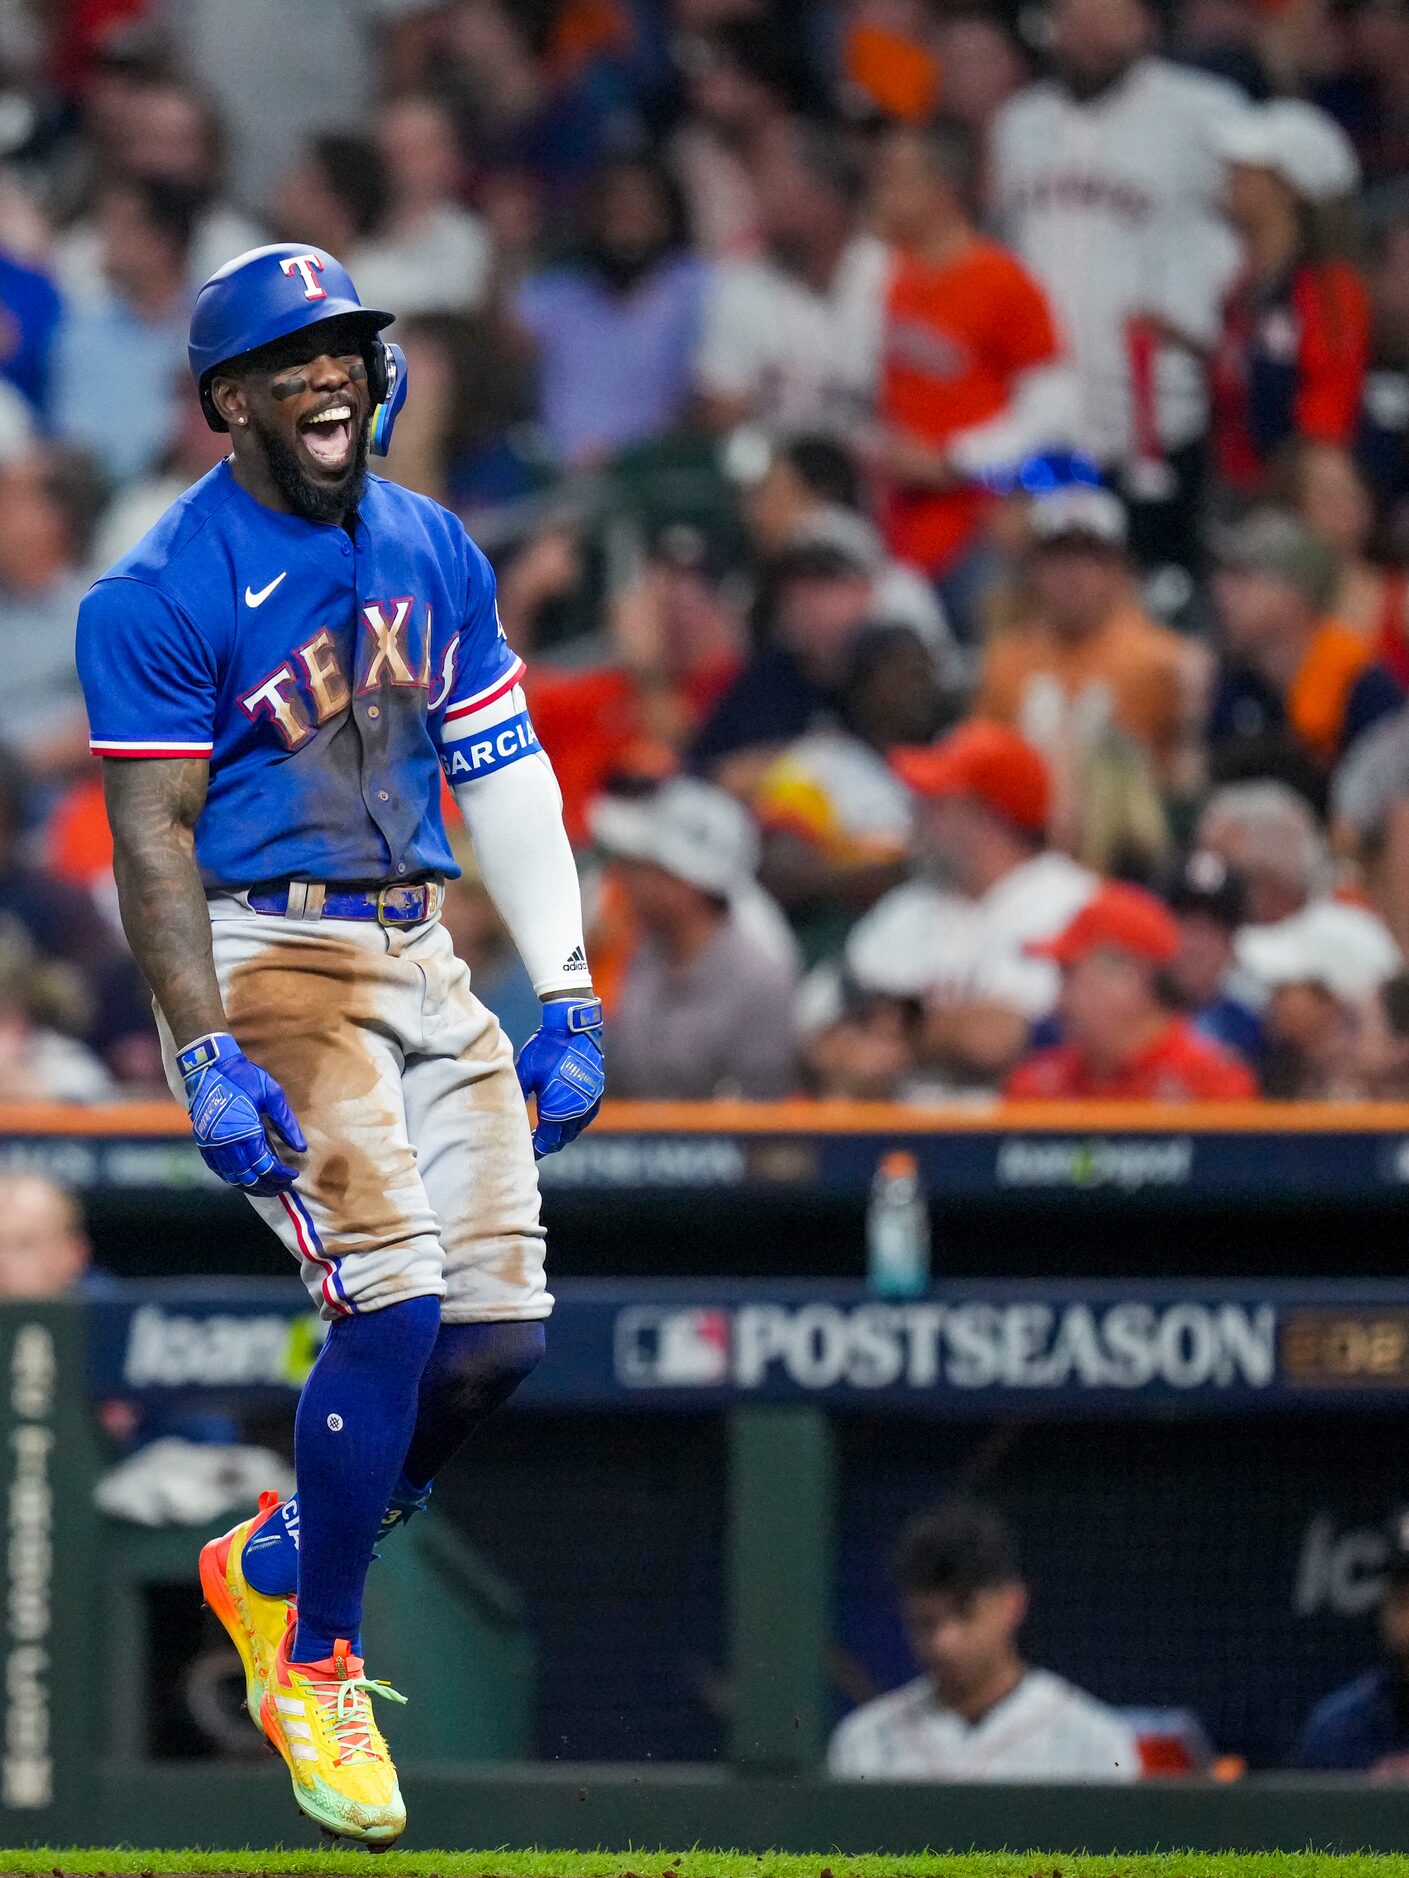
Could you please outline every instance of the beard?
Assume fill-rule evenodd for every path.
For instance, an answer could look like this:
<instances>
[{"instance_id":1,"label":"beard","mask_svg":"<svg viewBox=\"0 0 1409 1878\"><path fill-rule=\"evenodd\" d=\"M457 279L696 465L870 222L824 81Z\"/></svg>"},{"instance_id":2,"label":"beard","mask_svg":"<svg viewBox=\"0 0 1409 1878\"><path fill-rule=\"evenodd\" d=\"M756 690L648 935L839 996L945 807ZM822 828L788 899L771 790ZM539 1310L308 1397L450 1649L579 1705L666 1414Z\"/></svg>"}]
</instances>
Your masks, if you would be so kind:
<instances>
[{"instance_id":1,"label":"beard","mask_svg":"<svg viewBox=\"0 0 1409 1878\"><path fill-rule=\"evenodd\" d=\"M1056 54L1053 60L1055 73L1060 83L1077 103L1093 101L1120 81L1143 54L1139 49L1127 55L1113 54L1106 58L1093 61L1071 60Z\"/></svg>"},{"instance_id":2,"label":"beard","mask_svg":"<svg viewBox=\"0 0 1409 1878\"><path fill-rule=\"evenodd\" d=\"M271 475L290 512L315 523L340 524L358 509L364 491L370 436L370 415L362 422L351 461L337 483L315 482L306 472L295 451L282 434L251 415L251 427L261 445Z\"/></svg>"}]
</instances>

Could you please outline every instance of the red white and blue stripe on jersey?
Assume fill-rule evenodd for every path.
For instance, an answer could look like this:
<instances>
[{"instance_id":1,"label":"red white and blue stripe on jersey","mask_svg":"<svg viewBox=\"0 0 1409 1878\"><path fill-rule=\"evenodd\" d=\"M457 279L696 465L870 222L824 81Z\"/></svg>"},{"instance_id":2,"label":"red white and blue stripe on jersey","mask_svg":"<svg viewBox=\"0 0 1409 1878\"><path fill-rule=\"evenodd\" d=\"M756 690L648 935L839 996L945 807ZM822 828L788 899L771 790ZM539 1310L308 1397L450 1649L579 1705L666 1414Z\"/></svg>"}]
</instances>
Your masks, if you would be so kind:
<instances>
[{"instance_id":1,"label":"red white and blue stripe on jersey","mask_svg":"<svg viewBox=\"0 0 1409 1878\"><path fill-rule=\"evenodd\" d=\"M237 887L286 878L369 883L457 872L440 815L440 767L456 784L491 772L538 750L520 684L524 668L498 626L493 572L456 517L422 496L371 476L351 532L267 509L242 489L224 462L182 496L138 545L95 584L79 610L78 657L95 753L109 759L207 759L210 784L196 831L196 855L208 884Z\"/></svg>"}]
</instances>

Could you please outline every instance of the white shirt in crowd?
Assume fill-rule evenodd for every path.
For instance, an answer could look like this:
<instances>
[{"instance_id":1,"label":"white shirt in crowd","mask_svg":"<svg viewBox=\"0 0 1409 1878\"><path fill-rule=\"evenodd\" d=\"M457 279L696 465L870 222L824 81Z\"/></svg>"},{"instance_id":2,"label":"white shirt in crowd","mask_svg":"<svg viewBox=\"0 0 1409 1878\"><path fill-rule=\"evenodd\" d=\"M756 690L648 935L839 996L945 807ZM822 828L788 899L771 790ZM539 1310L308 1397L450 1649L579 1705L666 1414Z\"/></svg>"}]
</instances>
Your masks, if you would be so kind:
<instances>
[{"instance_id":1,"label":"white shirt in crowd","mask_svg":"<svg viewBox=\"0 0 1409 1878\"><path fill-rule=\"evenodd\" d=\"M363 304L396 310L401 318L440 313L464 313L478 307L487 295L492 258L491 245L481 218L456 203L446 202L433 206L410 223L399 225L360 244L347 261Z\"/></svg>"},{"instance_id":2,"label":"white shirt in crowd","mask_svg":"<svg viewBox=\"0 0 1409 1878\"><path fill-rule=\"evenodd\" d=\"M832 1735L827 1761L828 1773L836 1779L888 1781L1049 1781L1124 1782L1138 1779L1141 1771L1137 1739L1122 1715L1048 1671L1029 1669L1011 1693L973 1725L941 1706L927 1675L863 1706L844 1719Z\"/></svg>"},{"instance_id":3,"label":"white shirt in crowd","mask_svg":"<svg viewBox=\"0 0 1409 1878\"><path fill-rule=\"evenodd\" d=\"M1034 1021L1050 1013L1061 982L1055 964L1027 954L1028 944L1056 936L1092 896L1099 884L1095 875L1062 853L1047 850L1014 867L983 895L972 899L925 879L912 880L886 894L854 928L846 944L845 963L852 978L864 990L898 998L960 998L1001 1004Z\"/></svg>"},{"instance_id":4,"label":"white shirt in crowd","mask_svg":"<svg viewBox=\"0 0 1409 1878\"><path fill-rule=\"evenodd\" d=\"M1080 103L1053 79L1028 86L1006 105L995 120L993 150L995 205L1003 230L1049 293L1077 373L1081 406L1079 444L1105 464L1128 464L1137 457L1135 388L1139 380L1128 329L1133 315L1155 314L1201 343L1212 343L1219 328L1222 298L1236 264L1235 240L1219 212L1225 165L1219 153L1219 135L1248 105L1242 93L1228 82L1148 56L1099 96ZM1208 420L1204 369L1186 350L1164 345L1156 357L1151 417L1163 448L1176 449L1200 436Z\"/></svg>"},{"instance_id":5,"label":"white shirt in crowd","mask_svg":"<svg viewBox=\"0 0 1409 1878\"><path fill-rule=\"evenodd\" d=\"M889 260L887 248L872 236L859 235L845 247L828 290L820 293L769 258L731 260L719 265L706 311L696 366L696 381L704 395L748 402L756 419L783 432L810 429L851 430L872 405Z\"/></svg>"}]
</instances>

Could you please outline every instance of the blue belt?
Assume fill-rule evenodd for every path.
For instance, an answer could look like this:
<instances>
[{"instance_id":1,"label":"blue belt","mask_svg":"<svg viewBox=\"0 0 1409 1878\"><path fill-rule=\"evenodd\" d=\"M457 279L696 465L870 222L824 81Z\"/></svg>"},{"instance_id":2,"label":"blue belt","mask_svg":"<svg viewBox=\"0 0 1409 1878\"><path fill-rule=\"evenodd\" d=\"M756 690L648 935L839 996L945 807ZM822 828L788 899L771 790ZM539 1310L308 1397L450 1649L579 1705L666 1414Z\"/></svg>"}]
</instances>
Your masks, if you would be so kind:
<instances>
[{"instance_id":1,"label":"blue belt","mask_svg":"<svg viewBox=\"0 0 1409 1878\"><path fill-rule=\"evenodd\" d=\"M439 880L410 884L391 884L376 888L340 888L319 883L289 882L267 889L251 890L244 896L247 906L257 914L307 920L330 919L372 921L384 926L408 926L423 923L438 916L444 892Z\"/></svg>"}]
</instances>

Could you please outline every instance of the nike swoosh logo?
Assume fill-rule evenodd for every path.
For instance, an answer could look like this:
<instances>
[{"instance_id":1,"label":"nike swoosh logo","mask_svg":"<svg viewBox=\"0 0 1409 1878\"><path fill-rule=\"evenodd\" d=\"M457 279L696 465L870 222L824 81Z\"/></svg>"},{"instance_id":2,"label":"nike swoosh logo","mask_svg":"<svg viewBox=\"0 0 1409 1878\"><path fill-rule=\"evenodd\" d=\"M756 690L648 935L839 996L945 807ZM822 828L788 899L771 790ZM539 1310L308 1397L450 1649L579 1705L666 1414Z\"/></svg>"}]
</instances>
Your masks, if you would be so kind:
<instances>
[{"instance_id":1,"label":"nike swoosh logo","mask_svg":"<svg viewBox=\"0 0 1409 1878\"><path fill-rule=\"evenodd\" d=\"M263 588L257 592L247 585L245 592L245 604L251 608L259 608L286 576L287 570L283 570Z\"/></svg>"}]
</instances>

